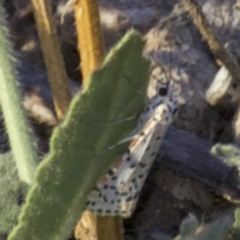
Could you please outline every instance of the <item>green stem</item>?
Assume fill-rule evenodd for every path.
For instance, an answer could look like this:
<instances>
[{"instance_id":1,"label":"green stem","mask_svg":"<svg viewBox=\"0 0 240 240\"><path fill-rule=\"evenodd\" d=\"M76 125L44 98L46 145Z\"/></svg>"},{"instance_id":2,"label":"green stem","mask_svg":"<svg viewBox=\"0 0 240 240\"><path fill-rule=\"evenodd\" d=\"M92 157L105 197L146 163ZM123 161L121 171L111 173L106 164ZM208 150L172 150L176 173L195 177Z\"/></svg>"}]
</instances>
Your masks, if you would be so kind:
<instances>
[{"instance_id":1,"label":"green stem","mask_svg":"<svg viewBox=\"0 0 240 240\"><path fill-rule=\"evenodd\" d=\"M3 8L2 3L0 3L0 100L1 106L5 121L6 128L9 136L10 143L12 150L16 163L18 170L19 175L21 180L29 184L32 184L34 180L34 176L37 163L36 147L33 142L31 134L31 130L28 123L22 103L20 91L18 85L17 78L17 74L15 66L16 65L16 61L13 56L14 56L11 44L9 42L9 34L8 30L6 26L5 16L5 12Z\"/></svg>"}]
</instances>

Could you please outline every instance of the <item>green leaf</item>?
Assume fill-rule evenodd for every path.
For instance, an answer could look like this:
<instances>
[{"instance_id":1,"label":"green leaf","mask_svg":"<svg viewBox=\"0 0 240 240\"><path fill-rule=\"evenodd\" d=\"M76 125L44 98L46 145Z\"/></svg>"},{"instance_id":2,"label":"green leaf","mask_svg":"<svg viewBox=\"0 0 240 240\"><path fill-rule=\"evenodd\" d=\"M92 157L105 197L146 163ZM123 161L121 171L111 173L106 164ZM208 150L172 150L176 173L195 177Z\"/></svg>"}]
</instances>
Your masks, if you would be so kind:
<instances>
[{"instance_id":1,"label":"green leaf","mask_svg":"<svg viewBox=\"0 0 240 240\"><path fill-rule=\"evenodd\" d=\"M43 240L60 240L65 238L73 228L81 213L85 208L86 199L88 194L93 187L100 176L106 172L112 162L118 158L127 149L127 144L121 144L109 150L109 147L115 144L124 137L128 135L137 125L138 114L143 110L144 104L144 99L143 95L139 93L139 88L146 92L146 87L148 80L148 71L149 63L142 58L142 51L144 43L141 37L136 32L130 31L110 53L106 58L101 68L90 76L89 83L79 95L72 102L68 113L64 122L55 130L51 139L51 152L43 161L38 168L37 175L36 184L30 191L28 195L24 210L21 215L19 224L9 238L11 240L20 239Z\"/></svg>"}]
</instances>

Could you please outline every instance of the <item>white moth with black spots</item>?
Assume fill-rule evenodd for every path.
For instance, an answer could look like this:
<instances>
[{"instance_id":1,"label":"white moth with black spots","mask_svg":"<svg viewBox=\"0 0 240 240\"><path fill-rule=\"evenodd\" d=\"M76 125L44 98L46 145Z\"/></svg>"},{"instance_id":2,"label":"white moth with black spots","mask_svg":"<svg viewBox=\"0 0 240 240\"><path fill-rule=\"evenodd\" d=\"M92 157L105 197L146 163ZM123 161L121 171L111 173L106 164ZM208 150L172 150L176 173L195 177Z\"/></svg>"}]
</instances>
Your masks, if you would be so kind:
<instances>
[{"instance_id":1,"label":"white moth with black spots","mask_svg":"<svg viewBox=\"0 0 240 240\"><path fill-rule=\"evenodd\" d=\"M126 152L117 160L114 163L105 175L98 181L96 186L88 196L87 204L87 208L96 214L101 215L130 217L136 206L142 187L158 151L162 140L169 125L173 122L178 110L177 96L170 82L166 83L158 82L156 89L156 95L151 98L145 110L140 117L138 127L138 133L131 138L132 140ZM128 141L125 139L120 142ZM158 76L152 76L156 78Z\"/></svg>"}]
</instances>

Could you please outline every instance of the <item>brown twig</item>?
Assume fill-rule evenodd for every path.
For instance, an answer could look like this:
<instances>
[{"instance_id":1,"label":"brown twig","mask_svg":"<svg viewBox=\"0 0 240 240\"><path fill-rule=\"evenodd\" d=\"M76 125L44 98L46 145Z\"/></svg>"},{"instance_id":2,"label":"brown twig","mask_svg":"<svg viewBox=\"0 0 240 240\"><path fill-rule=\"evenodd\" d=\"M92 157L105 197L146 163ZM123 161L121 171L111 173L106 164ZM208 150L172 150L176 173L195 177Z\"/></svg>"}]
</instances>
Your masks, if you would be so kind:
<instances>
[{"instance_id":1,"label":"brown twig","mask_svg":"<svg viewBox=\"0 0 240 240\"><path fill-rule=\"evenodd\" d=\"M195 24L198 28L203 37L207 42L209 46L216 58L216 59L221 61L222 63L228 70L233 77L227 77L223 79L224 83L217 81L218 86L215 85L208 91L209 95L212 99L210 103L216 105L228 94L226 93L231 93L233 102L239 102L240 97L239 93L240 83L240 71L239 67L228 52L224 48L219 40L212 30L209 24L202 11L201 7L196 0L183 0L184 4L186 5L191 16ZM240 106L236 114L234 127L235 137L235 142L238 146L240 143ZM218 89L214 91L218 93L218 94L214 96L212 89ZM225 91L223 92L224 87ZM225 86L222 85L225 84Z\"/></svg>"},{"instance_id":2,"label":"brown twig","mask_svg":"<svg viewBox=\"0 0 240 240\"><path fill-rule=\"evenodd\" d=\"M234 83L238 84L239 86L240 82L240 70L238 66L229 53L227 52L222 44L213 31L204 14L202 11L201 7L196 0L183 0L183 2L188 9L189 13L192 18L194 23L198 28L203 37L206 41L209 47L213 53L216 59L220 61L223 65L225 65L231 74L232 74Z\"/></svg>"},{"instance_id":3,"label":"brown twig","mask_svg":"<svg viewBox=\"0 0 240 240\"><path fill-rule=\"evenodd\" d=\"M57 31L52 15L51 1L47 0L31 0L32 5L37 26L39 36L42 47L45 65L46 67L52 91L54 104L57 117L60 121L63 120L65 114L68 108L69 104L71 100L71 96L68 83L68 78L64 66L63 58L61 54L59 40L57 35Z\"/></svg>"},{"instance_id":4,"label":"brown twig","mask_svg":"<svg viewBox=\"0 0 240 240\"><path fill-rule=\"evenodd\" d=\"M99 12L97 0L82 0L80 1L76 1L74 9L76 24L78 40L78 47L81 57L81 69L83 76L83 85L86 85L87 78L100 64L104 57L104 47L101 28L100 23ZM85 211L77 224L75 228L75 238L83 240L123 240L123 234L122 219L119 217L104 217L96 216L89 211Z\"/></svg>"}]
</instances>

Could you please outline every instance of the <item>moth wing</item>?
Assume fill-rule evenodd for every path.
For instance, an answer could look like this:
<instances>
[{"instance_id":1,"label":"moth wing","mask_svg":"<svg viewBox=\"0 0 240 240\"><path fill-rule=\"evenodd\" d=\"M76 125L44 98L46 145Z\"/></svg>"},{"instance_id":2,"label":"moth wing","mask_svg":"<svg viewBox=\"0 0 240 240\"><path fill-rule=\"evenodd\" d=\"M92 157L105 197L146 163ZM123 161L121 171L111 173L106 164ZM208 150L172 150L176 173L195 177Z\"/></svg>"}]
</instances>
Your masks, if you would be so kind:
<instances>
[{"instance_id":1,"label":"moth wing","mask_svg":"<svg viewBox=\"0 0 240 240\"><path fill-rule=\"evenodd\" d=\"M124 217L130 216L136 205L141 189L155 157L156 155L162 139L165 133L167 128L171 122L171 115L169 109L165 104L160 104L155 110L152 116L144 125L137 137L131 142L127 152L120 159L116 160L108 172L99 180L95 189L90 194L88 198L87 207L96 214L105 215L120 215Z\"/></svg>"},{"instance_id":2,"label":"moth wing","mask_svg":"<svg viewBox=\"0 0 240 240\"><path fill-rule=\"evenodd\" d=\"M150 169L159 149L162 140L164 136L169 125L172 123L173 119L172 115L166 105L160 105L156 110L154 116L150 118L144 127L142 132L148 132L143 140L139 142L131 152L132 158L136 165L133 169L130 174L126 172L128 171L123 171L119 178L118 183L118 187L122 180L123 181L126 180L125 184L128 188L126 192L120 196L121 203L120 208L122 216L127 217L131 215L135 208L139 197L139 195L145 181ZM156 114L159 114L159 119L156 119Z\"/></svg>"}]
</instances>

